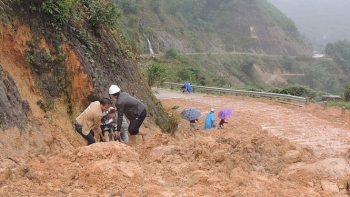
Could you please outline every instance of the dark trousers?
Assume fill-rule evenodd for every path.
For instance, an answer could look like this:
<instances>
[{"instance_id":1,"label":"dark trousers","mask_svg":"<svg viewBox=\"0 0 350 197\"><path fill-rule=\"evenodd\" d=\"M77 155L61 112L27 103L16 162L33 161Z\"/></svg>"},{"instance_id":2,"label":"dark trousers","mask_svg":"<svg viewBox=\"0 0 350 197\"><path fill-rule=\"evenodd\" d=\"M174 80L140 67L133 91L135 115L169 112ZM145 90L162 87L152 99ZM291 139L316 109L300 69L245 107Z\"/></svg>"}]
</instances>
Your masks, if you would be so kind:
<instances>
[{"instance_id":1,"label":"dark trousers","mask_svg":"<svg viewBox=\"0 0 350 197\"><path fill-rule=\"evenodd\" d=\"M94 138L94 133L91 129L90 132L88 135L84 135L82 132L82 126L77 122L75 122L75 130L86 140L88 144L86 145L90 145L96 142Z\"/></svg>"},{"instance_id":2,"label":"dark trousers","mask_svg":"<svg viewBox=\"0 0 350 197\"><path fill-rule=\"evenodd\" d=\"M147 115L147 113L146 109L144 109L139 116L139 117L132 121L131 120L128 128L128 132L129 130L130 135L137 135L139 133L139 129Z\"/></svg>"}]
</instances>

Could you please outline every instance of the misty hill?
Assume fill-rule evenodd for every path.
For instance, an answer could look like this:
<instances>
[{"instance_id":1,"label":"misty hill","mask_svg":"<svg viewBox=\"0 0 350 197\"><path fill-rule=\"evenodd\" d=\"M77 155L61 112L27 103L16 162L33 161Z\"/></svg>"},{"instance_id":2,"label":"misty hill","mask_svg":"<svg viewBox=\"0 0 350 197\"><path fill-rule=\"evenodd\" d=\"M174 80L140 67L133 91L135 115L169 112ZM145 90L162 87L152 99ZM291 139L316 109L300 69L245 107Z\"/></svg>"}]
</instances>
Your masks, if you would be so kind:
<instances>
[{"instance_id":1,"label":"misty hill","mask_svg":"<svg viewBox=\"0 0 350 197\"><path fill-rule=\"evenodd\" d=\"M335 0L331 1L325 0L310 0L306 1L302 0L267 0L274 5L289 17L295 22L298 29L305 37L307 41L311 43L317 49L324 49L327 43L345 39L350 40L350 22L348 19L350 18L350 14L349 10L350 6L350 1L340 0Z\"/></svg>"},{"instance_id":2,"label":"misty hill","mask_svg":"<svg viewBox=\"0 0 350 197\"><path fill-rule=\"evenodd\" d=\"M169 0L160 1L114 0L124 12L124 18L120 20L121 24L120 29L128 40L137 46L139 53L149 53L149 45L147 40L150 40L153 50L157 53L161 52L170 47L176 48L180 53L191 53L198 52L213 53L230 52L234 51L239 52L265 53L269 54L311 55L311 48L305 43L292 20L291 20L269 3L262 0L251 0L247 1L235 0L223 0L219 1L201 0L198 1L186 0L175 1Z\"/></svg>"}]
</instances>

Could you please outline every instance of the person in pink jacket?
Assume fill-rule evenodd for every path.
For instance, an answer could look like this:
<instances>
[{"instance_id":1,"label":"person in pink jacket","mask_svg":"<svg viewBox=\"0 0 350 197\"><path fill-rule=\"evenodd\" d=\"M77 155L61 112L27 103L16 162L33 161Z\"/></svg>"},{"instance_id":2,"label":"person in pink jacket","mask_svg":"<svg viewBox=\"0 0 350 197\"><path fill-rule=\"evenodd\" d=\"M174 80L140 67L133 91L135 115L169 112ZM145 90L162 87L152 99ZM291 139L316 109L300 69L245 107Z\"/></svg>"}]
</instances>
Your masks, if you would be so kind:
<instances>
[{"instance_id":1,"label":"person in pink jacket","mask_svg":"<svg viewBox=\"0 0 350 197\"><path fill-rule=\"evenodd\" d=\"M91 103L90 104L75 120L75 130L87 141L88 145L95 143L94 132L100 136L103 141L105 140L100 127L101 123L101 118L103 117L103 113L107 111L108 111L111 106L111 100L107 98L104 98L99 101L95 101Z\"/></svg>"}]
</instances>

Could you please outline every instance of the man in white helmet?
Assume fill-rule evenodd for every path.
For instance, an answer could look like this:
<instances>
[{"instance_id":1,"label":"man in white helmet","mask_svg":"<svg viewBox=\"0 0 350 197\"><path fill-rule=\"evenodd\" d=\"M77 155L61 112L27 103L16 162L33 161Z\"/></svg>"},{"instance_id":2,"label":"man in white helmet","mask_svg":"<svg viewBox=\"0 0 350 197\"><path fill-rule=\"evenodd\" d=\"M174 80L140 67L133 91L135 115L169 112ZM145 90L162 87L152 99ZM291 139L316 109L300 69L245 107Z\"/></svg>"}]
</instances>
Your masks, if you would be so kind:
<instances>
[{"instance_id":1,"label":"man in white helmet","mask_svg":"<svg viewBox=\"0 0 350 197\"><path fill-rule=\"evenodd\" d=\"M130 135L136 135L139 133L139 129L147 115L146 106L140 101L125 92L121 92L120 88L116 85L111 85L109 89L109 93L116 101L115 105L117 109L118 118L117 121L117 131L120 132L123 119L123 114L130 122L128 129Z\"/></svg>"}]
</instances>

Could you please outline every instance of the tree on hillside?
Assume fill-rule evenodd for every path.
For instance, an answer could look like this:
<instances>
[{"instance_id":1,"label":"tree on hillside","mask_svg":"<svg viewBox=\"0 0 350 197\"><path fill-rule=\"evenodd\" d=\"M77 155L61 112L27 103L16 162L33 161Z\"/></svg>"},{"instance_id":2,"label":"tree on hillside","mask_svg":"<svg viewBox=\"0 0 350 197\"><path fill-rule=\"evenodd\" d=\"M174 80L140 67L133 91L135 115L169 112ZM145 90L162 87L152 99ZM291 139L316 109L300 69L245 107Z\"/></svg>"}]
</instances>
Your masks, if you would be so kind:
<instances>
[{"instance_id":1,"label":"tree on hillside","mask_svg":"<svg viewBox=\"0 0 350 197\"><path fill-rule=\"evenodd\" d=\"M165 53L165 57L168 58L176 58L178 53L176 49L171 47L171 48L166 49Z\"/></svg>"},{"instance_id":2,"label":"tree on hillside","mask_svg":"<svg viewBox=\"0 0 350 197\"><path fill-rule=\"evenodd\" d=\"M148 84L149 86L153 86L156 81L164 82L165 69L160 66L162 65L153 63L153 64L150 65L147 70L148 80Z\"/></svg>"},{"instance_id":3,"label":"tree on hillside","mask_svg":"<svg viewBox=\"0 0 350 197\"><path fill-rule=\"evenodd\" d=\"M347 71L348 72L350 72L350 42L345 39L346 40L340 40L334 43L328 43L325 50L325 53L330 56L339 64L343 67L343 69Z\"/></svg>"}]
</instances>

